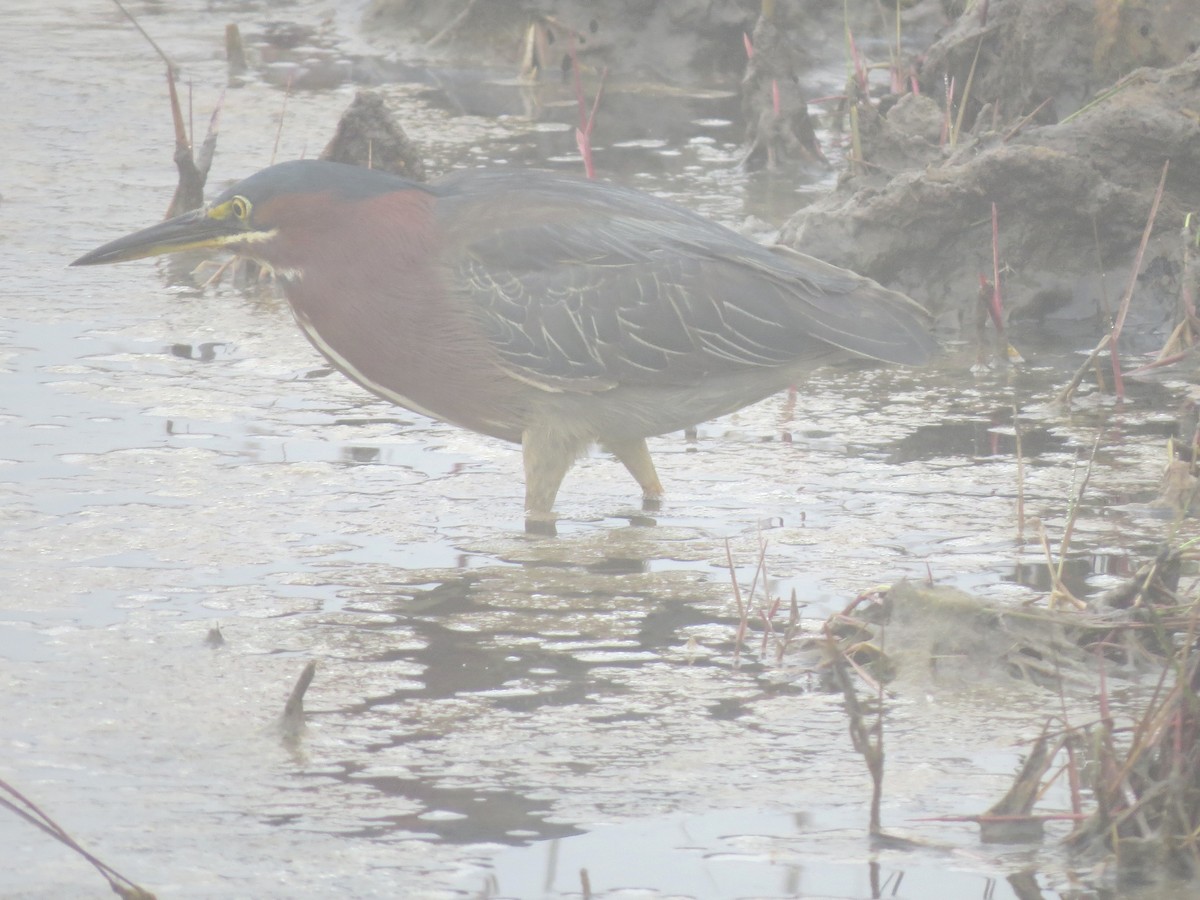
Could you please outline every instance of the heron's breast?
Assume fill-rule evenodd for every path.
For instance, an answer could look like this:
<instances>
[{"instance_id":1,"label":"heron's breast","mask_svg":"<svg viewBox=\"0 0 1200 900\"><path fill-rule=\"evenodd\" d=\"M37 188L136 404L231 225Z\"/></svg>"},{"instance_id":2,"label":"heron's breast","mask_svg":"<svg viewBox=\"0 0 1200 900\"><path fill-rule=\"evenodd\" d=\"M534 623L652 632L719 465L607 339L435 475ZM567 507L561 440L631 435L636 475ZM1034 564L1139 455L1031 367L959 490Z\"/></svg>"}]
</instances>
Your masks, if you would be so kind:
<instances>
[{"instance_id":1,"label":"heron's breast","mask_svg":"<svg viewBox=\"0 0 1200 900\"><path fill-rule=\"evenodd\" d=\"M296 318L307 337L334 367L372 392L413 411L506 438L519 434L523 388L496 368L494 353L474 318L456 302L439 254L439 235L430 227L415 225L411 216L398 216L393 209L381 216L360 208L365 217L383 223L368 233L352 223L344 223L352 231L321 240L309 239L319 250L281 281ZM393 194L355 204L355 208L388 201Z\"/></svg>"}]
</instances>

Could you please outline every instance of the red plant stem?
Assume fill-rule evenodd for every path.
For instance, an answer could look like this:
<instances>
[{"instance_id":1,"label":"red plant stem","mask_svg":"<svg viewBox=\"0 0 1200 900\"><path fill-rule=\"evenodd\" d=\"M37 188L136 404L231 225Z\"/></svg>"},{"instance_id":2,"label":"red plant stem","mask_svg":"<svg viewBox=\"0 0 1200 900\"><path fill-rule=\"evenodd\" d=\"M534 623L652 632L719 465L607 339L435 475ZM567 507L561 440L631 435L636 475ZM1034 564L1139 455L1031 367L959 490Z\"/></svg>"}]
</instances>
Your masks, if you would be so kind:
<instances>
[{"instance_id":1,"label":"red plant stem","mask_svg":"<svg viewBox=\"0 0 1200 900\"><path fill-rule=\"evenodd\" d=\"M1103 655L1097 654L1099 673L1099 684L1098 703L1101 720L1107 730L1111 731L1113 724L1112 712L1110 708L1106 677L1106 669Z\"/></svg>"},{"instance_id":2,"label":"red plant stem","mask_svg":"<svg viewBox=\"0 0 1200 900\"><path fill-rule=\"evenodd\" d=\"M585 170L585 174L588 179L594 179L595 173L590 139L587 133L577 128L575 134L577 146L581 155Z\"/></svg>"},{"instance_id":3,"label":"red plant stem","mask_svg":"<svg viewBox=\"0 0 1200 900\"><path fill-rule=\"evenodd\" d=\"M999 335L1004 335L1002 295L1001 296L999 269L998 238L998 215L996 205L994 201L991 205L992 225L993 277L992 283L993 288L990 312Z\"/></svg>"},{"instance_id":4,"label":"red plant stem","mask_svg":"<svg viewBox=\"0 0 1200 900\"><path fill-rule=\"evenodd\" d=\"M579 114L580 124L575 133L576 143L581 155L585 169L585 174L588 179L594 179L595 173L591 142L591 134L603 89L603 84L607 74L607 67L602 71L601 78L589 113L584 95L576 47L576 36L572 33L568 51L572 61L573 82Z\"/></svg>"},{"instance_id":5,"label":"red plant stem","mask_svg":"<svg viewBox=\"0 0 1200 900\"><path fill-rule=\"evenodd\" d=\"M1139 367L1131 372L1130 375L1135 375L1173 364L1192 355L1196 352L1198 347L1194 346L1170 356L1158 359Z\"/></svg>"},{"instance_id":6,"label":"red plant stem","mask_svg":"<svg viewBox=\"0 0 1200 900\"><path fill-rule=\"evenodd\" d=\"M849 43L852 61L856 82L859 88L860 93L864 99L869 96L867 71L862 56L858 50L852 32L848 32Z\"/></svg>"},{"instance_id":7,"label":"red plant stem","mask_svg":"<svg viewBox=\"0 0 1200 900\"><path fill-rule=\"evenodd\" d=\"M586 178L594 179L595 171L590 138L596 114L603 90L603 84L607 74L607 67L602 72L600 82L590 111L582 128L576 130L576 142L584 162Z\"/></svg>"}]
</instances>

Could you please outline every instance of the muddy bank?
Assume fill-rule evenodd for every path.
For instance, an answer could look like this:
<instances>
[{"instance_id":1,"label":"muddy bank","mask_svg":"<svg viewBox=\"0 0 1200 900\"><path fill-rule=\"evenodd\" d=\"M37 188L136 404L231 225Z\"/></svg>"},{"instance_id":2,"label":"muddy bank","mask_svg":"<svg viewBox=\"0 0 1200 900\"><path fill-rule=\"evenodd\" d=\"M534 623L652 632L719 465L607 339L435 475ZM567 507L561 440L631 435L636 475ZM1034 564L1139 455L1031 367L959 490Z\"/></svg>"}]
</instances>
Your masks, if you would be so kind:
<instances>
[{"instance_id":1,"label":"muddy bank","mask_svg":"<svg viewBox=\"0 0 1200 900\"><path fill-rule=\"evenodd\" d=\"M404 41L453 58L498 66L524 64L546 78L558 78L570 70L573 54L588 69L607 69L616 77L640 77L676 84L731 82L741 79L747 60L743 36L752 32L764 6L776 6L773 18L786 28L803 28L804 39L795 43L797 50L811 57L823 55L822 48L843 29L842 5L809 0L774 5L751 0L716 3L676 0L667 3L624 0L600 4L581 0L492 0L486 3L447 3L436 0L374 0L364 13L364 31L390 41ZM880 21L879 9L850 10L855 25Z\"/></svg>"},{"instance_id":2,"label":"muddy bank","mask_svg":"<svg viewBox=\"0 0 1200 900\"><path fill-rule=\"evenodd\" d=\"M831 194L794 216L783 229L781 240L815 255L857 270L913 295L952 324L964 325L975 317L981 280L993 270L991 207L996 204L999 228L998 254L1006 306L1015 320L1060 321L1081 345L1103 330L1122 291L1165 162L1171 161L1164 196L1131 315L1144 333L1168 330L1184 283L1179 232L1187 213L1200 207L1200 74L1200 9L1186 4L1107 4L1067 0L1049 4L1012 1L987 4L964 13L925 54L916 83L922 93L859 103L863 161Z\"/></svg>"}]
</instances>

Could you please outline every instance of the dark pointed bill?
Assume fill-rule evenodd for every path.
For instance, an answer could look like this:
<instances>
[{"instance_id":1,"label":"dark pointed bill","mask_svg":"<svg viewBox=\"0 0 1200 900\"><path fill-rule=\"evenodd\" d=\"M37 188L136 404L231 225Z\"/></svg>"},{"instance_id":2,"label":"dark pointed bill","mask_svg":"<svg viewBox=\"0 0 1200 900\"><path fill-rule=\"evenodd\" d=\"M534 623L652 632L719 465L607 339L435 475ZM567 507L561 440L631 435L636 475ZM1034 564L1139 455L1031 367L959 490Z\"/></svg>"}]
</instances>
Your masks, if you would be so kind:
<instances>
[{"instance_id":1,"label":"dark pointed bill","mask_svg":"<svg viewBox=\"0 0 1200 900\"><path fill-rule=\"evenodd\" d=\"M181 215L110 242L72 261L71 266L83 266L113 263L187 250L209 248L233 242L245 233L237 221L211 217L207 207Z\"/></svg>"}]
</instances>

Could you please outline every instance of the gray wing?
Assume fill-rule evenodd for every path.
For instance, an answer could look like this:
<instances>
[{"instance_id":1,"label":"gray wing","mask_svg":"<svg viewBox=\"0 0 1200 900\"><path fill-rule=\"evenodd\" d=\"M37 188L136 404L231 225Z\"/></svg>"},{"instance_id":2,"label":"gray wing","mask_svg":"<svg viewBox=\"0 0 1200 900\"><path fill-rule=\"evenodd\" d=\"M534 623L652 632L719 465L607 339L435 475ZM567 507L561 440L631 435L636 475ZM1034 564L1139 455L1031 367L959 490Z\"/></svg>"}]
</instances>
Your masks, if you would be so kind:
<instances>
[{"instance_id":1,"label":"gray wing","mask_svg":"<svg viewBox=\"0 0 1200 900\"><path fill-rule=\"evenodd\" d=\"M762 367L779 367L818 360L841 351L893 363L924 363L934 348L915 303L850 272L792 252L774 252L681 208L632 191L561 178L569 185L569 199L528 190L516 196L503 221L488 224L492 206L463 208L474 217L461 223L461 237L448 261L457 294L464 298L502 362L514 376L552 390L602 390L618 384L685 384Z\"/></svg>"}]
</instances>

